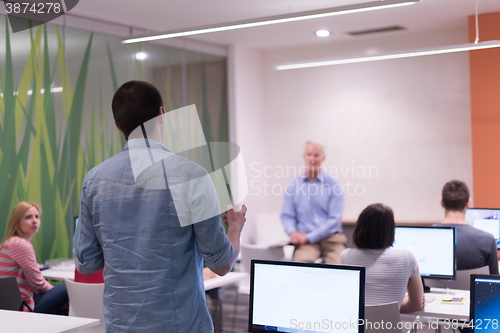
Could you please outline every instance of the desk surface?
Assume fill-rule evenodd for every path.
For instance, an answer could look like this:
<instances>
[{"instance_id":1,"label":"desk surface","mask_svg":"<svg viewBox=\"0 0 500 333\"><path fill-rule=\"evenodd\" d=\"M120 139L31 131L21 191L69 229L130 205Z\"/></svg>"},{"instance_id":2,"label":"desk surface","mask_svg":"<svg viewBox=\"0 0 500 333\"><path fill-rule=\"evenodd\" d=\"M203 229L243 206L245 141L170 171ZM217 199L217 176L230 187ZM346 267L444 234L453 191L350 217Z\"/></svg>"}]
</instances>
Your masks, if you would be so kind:
<instances>
[{"instance_id":1,"label":"desk surface","mask_svg":"<svg viewBox=\"0 0 500 333\"><path fill-rule=\"evenodd\" d=\"M208 279L204 281L204 289L208 290L217 288L235 283L243 279L247 276L247 273L235 272L231 272L226 275L221 277L216 277ZM62 281L66 278L70 279L74 279L75 264L66 264L52 267L52 268L41 271L42 275L47 279Z\"/></svg>"},{"instance_id":2,"label":"desk surface","mask_svg":"<svg viewBox=\"0 0 500 333\"><path fill-rule=\"evenodd\" d=\"M1 332L19 332L42 333L51 333L58 332L65 333L78 332L83 329L96 326L100 323L99 319L84 318L53 315L16 311L0 310L0 314Z\"/></svg>"},{"instance_id":3,"label":"desk surface","mask_svg":"<svg viewBox=\"0 0 500 333\"><path fill-rule=\"evenodd\" d=\"M204 283L205 290L208 290L217 288L235 283L246 278L248 274L247 273L239 272L231 272L221 277L216 277L205 280Z\"/></svg>"},{"instance_id":4,"label":"desk surface","mask_svg":"<svg viewBox=\"0 0 500 333\"><path fill-rule=\"evenodd\" d=\"M55 280L59 281L63 281L67 278L70 279L74 279L75 277L75 265L74 263L72 264L67 264L55 266L48 269L44 270L41 271L42 275L47 279Z\"/></svg>"},{"instance_id":5,"label":"desk surface","mask_svg":"<svg viewBox=\"0 0 500 333\"><path fill-rule=\"evenodd\" d=\"M434 301L426 303L425 310L413 312L407 314L416 315L424 317L428 317L448 319L461 319L468 320L469 318L470 292L466 290L461 290L438 288L431 288L431 293L425 294L427 298L430 296L434 297ZM461 304L442 303L443 298L449 298L452 297L465 297L465 302Z\"/></svg>"}]
</instances>

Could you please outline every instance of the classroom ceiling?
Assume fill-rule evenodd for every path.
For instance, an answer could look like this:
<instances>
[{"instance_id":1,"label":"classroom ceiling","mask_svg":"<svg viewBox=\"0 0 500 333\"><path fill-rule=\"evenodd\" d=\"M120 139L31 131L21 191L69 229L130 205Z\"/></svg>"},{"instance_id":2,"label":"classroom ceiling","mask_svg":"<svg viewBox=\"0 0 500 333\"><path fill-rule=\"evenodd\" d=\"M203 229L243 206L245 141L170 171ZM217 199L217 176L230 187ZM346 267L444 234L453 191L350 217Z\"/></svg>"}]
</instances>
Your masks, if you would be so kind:
<instances>
[{"instance_id":1,"label":"classroom ceiling","mask_svg":"<svg viewBox=\"0 0 500 333\"><path fill-rule=\"evenodd\" d=\"M188 38L222 45L241 44L263 49L277 48L318 43L328 43L352 39L371 38L386 34L402 34L414 32L459 29L467 27L467 16L474 14L477 1L480 13L500 11L500 0L422 0L421 2L413 5L304 21L287 23L193 36ZM166 1L152 0L133 1L129 0L82 0L70 13L132 26L158 32L269 16L326 8L372 1L374 0L170 0ZM347 32L382 28L390 26L400 26L406 29L393 32L386 32L360 36L350 36ZM319 29L328 29L331 33L330 37L322 38L316 37L314 32ZM135 34L145 33L136 30Z\"/></svg>"}]
</instances>

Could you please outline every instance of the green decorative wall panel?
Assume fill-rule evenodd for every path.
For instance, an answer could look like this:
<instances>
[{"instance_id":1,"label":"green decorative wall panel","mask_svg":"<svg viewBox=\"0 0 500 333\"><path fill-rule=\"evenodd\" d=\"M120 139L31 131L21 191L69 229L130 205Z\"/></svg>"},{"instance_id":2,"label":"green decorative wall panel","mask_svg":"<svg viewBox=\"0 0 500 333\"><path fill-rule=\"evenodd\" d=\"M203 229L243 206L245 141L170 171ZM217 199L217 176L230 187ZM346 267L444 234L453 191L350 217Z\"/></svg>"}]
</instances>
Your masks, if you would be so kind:
<instances>
[{"instance_id":1,"label":"green decorative wall panel","mask_svg":"<svg viewBox=\"0 0 500 333\"><path fill-rule=\"evenodd\" d=\"M162 93L166 111L192 104L196 105L207 141L228 141L226 70L226 58L219 57L151 44L123 45L118 38L49 24L42 25L27 31L12 34L4 16L0 16L0 125L0 233L4 232L11 208L21 200L38 202L42 208L40 232L32 239L39 261L60 257L71 257L74 217L79 215L79 198L83 177L93 167L122 149L126 141L115 127L110 108L112 96L120 84L132 79L146 80L156 85ZM145 52L149 57L143 61L135 60L135 54L139 51Z\"/></svg>"}]
</instances>

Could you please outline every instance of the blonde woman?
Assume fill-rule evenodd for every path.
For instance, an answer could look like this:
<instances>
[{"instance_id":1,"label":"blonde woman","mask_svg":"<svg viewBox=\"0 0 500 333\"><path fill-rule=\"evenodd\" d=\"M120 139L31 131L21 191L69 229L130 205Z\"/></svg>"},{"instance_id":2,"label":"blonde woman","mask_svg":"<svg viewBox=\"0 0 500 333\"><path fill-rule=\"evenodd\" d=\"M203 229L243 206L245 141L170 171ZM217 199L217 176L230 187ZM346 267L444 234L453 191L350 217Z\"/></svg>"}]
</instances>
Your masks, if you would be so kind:
<instances>
[{"instance_id":1,"label":"blonde woman","mask_svg":"<svg viewBox=\"0 0 500 333\"><path fill-rule=\"evenodd\" d=\"M48 283L42 275L37 262L35 252L30 240L39 231L41 210L37 204L23 201L17 204L13 209L10 215L6 233L0 244L0 276L14 276L16 277L23 300L27 307L24 311L32 311L40 313L59 314L67 314L67 308L68 298L65 284L60 284L55 287Z\"/></svg>"}]
</instances>

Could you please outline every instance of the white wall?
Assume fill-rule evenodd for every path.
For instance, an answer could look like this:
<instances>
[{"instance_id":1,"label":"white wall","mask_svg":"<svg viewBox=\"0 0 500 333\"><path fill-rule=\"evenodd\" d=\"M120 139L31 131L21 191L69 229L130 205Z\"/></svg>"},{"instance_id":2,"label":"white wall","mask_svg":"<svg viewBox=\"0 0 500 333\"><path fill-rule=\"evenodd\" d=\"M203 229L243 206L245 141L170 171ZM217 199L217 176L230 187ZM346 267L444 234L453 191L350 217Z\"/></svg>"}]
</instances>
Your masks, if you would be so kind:
<instances>
[{"instance_id":1,"label":"white wall","mask_svg":"<svg viewBox=\"0 0 500 333\"><path fill-rule=\"evenodd\" d=\"M251 163L258 161L266 163L267 150L265 148L267 144L266 135L266 117L264 113L263 94L263 59L262 52L242 46L235 45L229 49L228 68L228 77L230 128L230 137L232 142L240 146L245 164L246 171L248 176ZM243 231L242 238L246 243L253 243L255 231L255 214L268 211L266 199L258 196L248 196L244 202L248 209L246 226Z\"/></svg>"},{"instance_id":2,"label":"white wall","mask_svg":"<svg viewBox=\"0 0 500 333\"><path fill-rule=\"evenodd\" d=\"M363 208L372 203L381 202L393 207L397 221L439 221L444 214L438 203L441 189L445 182L454 178L463 180L472 188L472 172L469 77L468 53L463 53L284 71L275 71L272 66L282 63L351 56L463 43L467 42L467 30L425 33L407 36L396 35L380 38L374 38L339 44L264 51L262 59L256 60L257 51L234 52L234 61L241 67L236 76L242 88L245 82L255 90L258 86L263 99L258 101L259 94L241 88L235 96L235 131L238 143L243 143L250 191L248 202L252 202L252 209L273 212L280 212L284 187L294 176L294 171L303 165L301 157L304 142L311 139L325 143L327 158L324 165L344 186L346 202L344 220L355 220ZM262 173L267 165L267 177ZM261 137L264 127L265 137Z\"/></svg>"}]
</instances>

